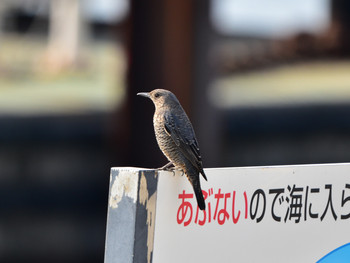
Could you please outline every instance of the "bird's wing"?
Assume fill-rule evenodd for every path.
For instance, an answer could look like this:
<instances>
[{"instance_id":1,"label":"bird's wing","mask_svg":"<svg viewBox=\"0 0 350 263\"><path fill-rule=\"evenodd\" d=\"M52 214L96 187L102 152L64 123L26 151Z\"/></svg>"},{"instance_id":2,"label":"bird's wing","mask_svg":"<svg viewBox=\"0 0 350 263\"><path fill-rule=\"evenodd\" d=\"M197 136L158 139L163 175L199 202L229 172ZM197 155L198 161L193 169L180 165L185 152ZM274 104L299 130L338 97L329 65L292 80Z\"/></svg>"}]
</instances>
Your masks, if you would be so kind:
<instances>
[{"instance_id":1,"label":"bird's wing","mask_svg":"<svg viewBox=\"0 0 350 263\"><path fill-rule=\"evenodd\" d=\"M190 126L188 126L188 123L181 124L179 119L169 112L164 114L165 121L164 124L166 132L170 135L175 144L184 155L196 168L203 176L207 180L202 167L202 161L199 148L198 143L194 134L193 128Z\"/></svg>"}]
</instances>

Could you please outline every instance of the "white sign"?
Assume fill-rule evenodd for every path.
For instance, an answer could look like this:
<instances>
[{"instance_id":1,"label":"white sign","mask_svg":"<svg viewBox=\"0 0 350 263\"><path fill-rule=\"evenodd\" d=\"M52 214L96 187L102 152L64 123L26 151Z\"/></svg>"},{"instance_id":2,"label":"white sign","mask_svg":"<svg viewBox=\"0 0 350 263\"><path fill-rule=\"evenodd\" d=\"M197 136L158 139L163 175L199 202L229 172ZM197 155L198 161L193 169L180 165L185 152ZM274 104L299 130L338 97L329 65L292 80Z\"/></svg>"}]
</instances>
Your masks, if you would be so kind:
<instances>
[{"instance_id":1,"label":"white sign","mask_svg":"<svg viewBox=\"0 0 350 263\"><path fill-rule=\"evenodd\" d=\"M206 211L198 210L193 191L186 177L177 172L174 177L171 172L160 172L159 177L157 195L153 259L153 263L190 262L315 262L321 259L321 263L334 262L326 260L337 256L340 252L350 258L350 218L350 164L327 164L319 165L282 166L266 167L232 168L205 169L209 181L200 180L206 199Z\"/></svg>"}]
</instances>

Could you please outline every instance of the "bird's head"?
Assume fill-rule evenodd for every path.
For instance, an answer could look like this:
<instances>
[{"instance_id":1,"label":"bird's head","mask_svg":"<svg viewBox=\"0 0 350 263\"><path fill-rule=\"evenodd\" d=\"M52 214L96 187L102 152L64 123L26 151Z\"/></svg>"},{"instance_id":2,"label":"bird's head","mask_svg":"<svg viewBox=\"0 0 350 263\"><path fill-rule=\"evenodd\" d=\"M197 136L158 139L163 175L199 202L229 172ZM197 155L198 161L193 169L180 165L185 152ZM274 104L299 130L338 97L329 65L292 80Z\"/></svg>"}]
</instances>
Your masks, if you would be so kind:
<instances>
[{"instance_id":1,"label":"bird's head","mask_svg":"<svg viewBox=\"0 0 350 263\"><path fill-rule=\"evenodd\" d=\"M137 95L146 97L152 100L156 108L160 107L173 105L175 104L179 104L179 103L175 95L171 92L167 90L161 89L156 89L148 93L146 92L137 93Z\"/></svg>"}]
</instances>

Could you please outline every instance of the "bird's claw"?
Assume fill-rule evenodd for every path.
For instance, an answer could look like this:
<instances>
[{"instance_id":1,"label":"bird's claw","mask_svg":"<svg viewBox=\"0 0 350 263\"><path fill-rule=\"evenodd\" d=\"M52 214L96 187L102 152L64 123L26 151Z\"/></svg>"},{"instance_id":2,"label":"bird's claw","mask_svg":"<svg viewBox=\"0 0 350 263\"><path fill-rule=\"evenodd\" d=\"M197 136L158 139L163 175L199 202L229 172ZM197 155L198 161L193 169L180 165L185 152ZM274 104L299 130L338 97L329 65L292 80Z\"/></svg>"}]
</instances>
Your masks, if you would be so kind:
<instances>
[{"instance_id":1,"label":"bird's claw","mask_svg":"<svg viewBox=\"0 0 350 263\"><path fill-rule=\"evenodd\" d=\"M170 171L175 169L175 167L170 167L174 164L171 162L170 162L165 165L157 169L159 170L163 170Z\"/></svg>"},{"instance_id":2,"label":"bird's claw","mask_svg":"<svg viewBox=\"0 0 350 263\"><path fill-rule=\"evenodd\" d=\"M185 175L184 174L184 171L181 169L176 168L172 162L170 162L165 165L159 168L158 169L158 170L169 171L173 173L173 177L174 176L176 175L176 171L180 171L181 172L181 176ZM174 167L171 167L172 166Z\"/></svg>"}]
</instances>

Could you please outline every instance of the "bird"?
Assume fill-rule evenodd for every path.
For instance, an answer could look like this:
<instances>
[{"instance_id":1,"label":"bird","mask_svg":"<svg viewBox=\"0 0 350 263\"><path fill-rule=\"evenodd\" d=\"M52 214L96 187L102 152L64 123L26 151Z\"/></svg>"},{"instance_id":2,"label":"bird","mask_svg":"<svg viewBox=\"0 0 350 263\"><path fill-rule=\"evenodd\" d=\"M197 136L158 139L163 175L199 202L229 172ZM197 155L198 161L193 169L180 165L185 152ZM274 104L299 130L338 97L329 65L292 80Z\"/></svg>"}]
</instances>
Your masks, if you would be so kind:
<instances>
[{"instance_id":1,"label":"bird","mask_svg":"<svg viewBox=\"0 0 350 263\"><path fill-rule=\"evenodd\" d=\"M188 117L176 96L170 91L163 89L156 89L150 92L141 92L136 94L151 99L155 107L153 122L154 130L157 142L160 149L170 162L158 169L169 169L169 167L173 166L177 169L182 170L187 177L193 188L198 206L201 210L205 210L205 203L200 183L200 173L207 182L206 174L204 173L201 155L193 127Z\"/></svg>"}]
</instances>

